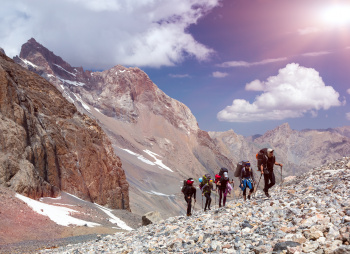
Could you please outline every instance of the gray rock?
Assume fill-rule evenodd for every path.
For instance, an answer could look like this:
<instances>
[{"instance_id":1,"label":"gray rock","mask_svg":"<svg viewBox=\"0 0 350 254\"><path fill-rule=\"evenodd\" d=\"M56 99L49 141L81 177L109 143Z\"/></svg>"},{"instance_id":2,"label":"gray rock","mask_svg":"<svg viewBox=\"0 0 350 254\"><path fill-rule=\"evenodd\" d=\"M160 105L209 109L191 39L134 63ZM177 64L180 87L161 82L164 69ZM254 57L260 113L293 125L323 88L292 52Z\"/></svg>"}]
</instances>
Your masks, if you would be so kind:
<instances>
[{"instance_id":1,"label":"gray rock","mask_svg":"<svg viewBox=\"0 0 350 254\"><path fill-rule=\"evenodd\" d=\"M145 226L147 225L156 223L160 221L161 220L162 220L160 216L160 213L157 211L151 211L153 212L149 212L142 216L142 225Z\"/></svg>"}]
</instances>

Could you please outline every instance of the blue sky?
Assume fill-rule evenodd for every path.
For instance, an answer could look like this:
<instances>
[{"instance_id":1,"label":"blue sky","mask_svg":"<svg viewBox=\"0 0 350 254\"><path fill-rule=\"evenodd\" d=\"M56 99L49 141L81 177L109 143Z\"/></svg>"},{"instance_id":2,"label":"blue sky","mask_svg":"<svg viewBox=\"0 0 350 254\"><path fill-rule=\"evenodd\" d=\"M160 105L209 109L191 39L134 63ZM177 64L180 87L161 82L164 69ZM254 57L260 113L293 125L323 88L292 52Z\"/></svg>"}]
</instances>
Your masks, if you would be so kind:
<instances>
[{"instance_id":1,"label":"blue sky","mask_svg":"<svg viewBox=\"0 0 350 254\"><path fill-rule=\"evenodd\" d=\"M146 72L155 84L167 94L188 106L197 119L200 128L207 131L225 131L231 129L242 135L261 134L287 121L293 129L321 129L350 125L350 1L314 0L101 0L54 0L50 1L40 0L13 0L2 4L0 12L0 45L10 57L19 54L20 46L32 37L74 66L82 66L86 69L106 69L118 64L140 68Z\"/></svg>"}]
</instances>

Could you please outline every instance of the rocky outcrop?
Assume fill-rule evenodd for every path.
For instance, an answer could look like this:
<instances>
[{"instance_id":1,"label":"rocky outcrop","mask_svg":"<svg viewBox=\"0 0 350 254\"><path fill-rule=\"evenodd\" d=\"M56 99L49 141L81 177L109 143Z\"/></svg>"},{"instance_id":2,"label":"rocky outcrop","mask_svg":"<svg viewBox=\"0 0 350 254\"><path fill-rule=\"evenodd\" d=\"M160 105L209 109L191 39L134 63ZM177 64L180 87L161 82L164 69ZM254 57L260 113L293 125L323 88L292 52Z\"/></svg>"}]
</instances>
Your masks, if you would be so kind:
<instances>
[{"instance_id":1,"label":"rocky outcrop","mask_svg":"<svg viewBox=\"0 0 350 254\"><path fill-rule=\"evenodd\" d=\"M57 196L60 190L73 194L83 199L114 208L129 209L128 184L119 158L115 155L109 140L97 123L89 117L78 112L75 106L67 101L54 86L41 77L22 68L4 55L0 53L0 170L0 184L32 198L37 198L45 196Z\"/></svg>"}]
</instances>

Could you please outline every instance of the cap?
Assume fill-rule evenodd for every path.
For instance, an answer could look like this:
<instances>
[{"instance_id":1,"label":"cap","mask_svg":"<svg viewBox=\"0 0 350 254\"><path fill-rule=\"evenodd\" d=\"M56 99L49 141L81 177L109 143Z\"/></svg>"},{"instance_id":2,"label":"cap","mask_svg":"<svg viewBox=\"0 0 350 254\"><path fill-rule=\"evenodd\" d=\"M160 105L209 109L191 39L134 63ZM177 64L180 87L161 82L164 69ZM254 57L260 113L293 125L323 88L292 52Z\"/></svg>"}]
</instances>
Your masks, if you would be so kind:
<instances>
[{"instance_id":1,"label":"cap","mask_svg":"<svg viewBox=\"0 0 350 254\"><path fill-rule=\"evenodd\" d=\"M272 148L268 148L267 151L269 153L273 152L274 150Z\"/></svg>"}]
</instances>

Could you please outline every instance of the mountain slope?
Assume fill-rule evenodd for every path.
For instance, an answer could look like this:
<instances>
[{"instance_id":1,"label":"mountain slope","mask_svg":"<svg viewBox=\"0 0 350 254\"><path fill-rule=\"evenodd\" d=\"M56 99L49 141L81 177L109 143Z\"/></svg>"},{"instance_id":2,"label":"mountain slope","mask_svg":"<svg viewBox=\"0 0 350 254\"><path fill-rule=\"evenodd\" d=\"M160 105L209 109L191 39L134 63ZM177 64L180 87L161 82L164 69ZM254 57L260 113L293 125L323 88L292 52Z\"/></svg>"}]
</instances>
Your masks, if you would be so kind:
<instances>
[{"instance_id":1,"label":"mountain slope","mask_svg":"<svg viewBox=\"0 0 350 254\"><path fill-rule=\"evenodd\" d=\"M188 108L184 104L169 97L156 86L143 71L138 68L128 68L118 65L108 70L97 72L84 71L80 68L72 67L33 39L23 45L20 57L15 58L16 62L29 69L43 76L58 88L66 98L75 104L80 111L94 118L106 132L112 141L115 152L122 160L127 179L131 186L130 191L132 211L141 214L154 210L160 211L163 216L176 215L184 211L183 197L179 194L183 178L197 177L207 172L213 173L218 171L220 167L233 168L233 163L230 157L222 155L220 150L206 132L199 129L196 119Z\"/></svg>"},{"instance_id":2,"label":"mountain slope","mask_svg":"<svg viewBox=\"0 0 350 254\"><path fill-rule=\"evenodd\" d=\"M89 117L78 112L75 106L67 101L58 90L43 78L31 72L24 69L0 52L0 141L0 184L12 189L31 198L38 198L46 196L53 197L58 195L61 190L71 193L83 199L113 208L130 209L128 187L120 160L114 153L110 142L100 127Z\"/></svg>"},{"instance_id":3,"label":"mountain slope","mask_svg":"<svg viewBox=\"0 0 350 254\"><path fill-rule=\"evenodd\" d=\"M260 190L254 199L245 202L241 199L230 202L225 207L205 212L199 210L189 217L181 216L169 218L157 224L152 224L127 233L119 233L105 237L99 241L93 241L59 248L55 250L50 250L50 253L72 253L78 250L85 253L92 252L149 253L239 253L243 254L254 253L314 253L337 254L350 252L350 190L349 186L350 178L350 157L345 157L321 167L316 167L308 172L297 177L293 177L282 187L274 187L271 193L273 197L266 199Z\"/></svg>"}]
</instances>

